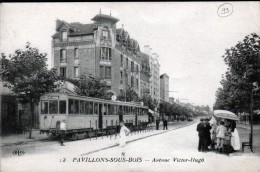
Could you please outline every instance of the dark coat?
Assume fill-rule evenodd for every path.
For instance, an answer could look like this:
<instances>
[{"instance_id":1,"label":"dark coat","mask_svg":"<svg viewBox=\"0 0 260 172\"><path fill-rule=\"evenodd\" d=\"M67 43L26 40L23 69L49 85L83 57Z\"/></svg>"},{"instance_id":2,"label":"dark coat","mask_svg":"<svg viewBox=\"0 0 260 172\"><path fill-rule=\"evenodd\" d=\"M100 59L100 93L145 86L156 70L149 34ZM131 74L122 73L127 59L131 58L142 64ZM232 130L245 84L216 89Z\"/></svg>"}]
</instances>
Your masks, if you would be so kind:
<instances>
[{"instance_id":1,"label":"dark coat","mask_svg":"<svg viewBox=\"0 0 260 172\"><path fill-rule=\"evenodd\" d=\"M197 129L199 137L206 137L206 132L207 128L206 130L206 125L202 123L200 123L197 125Z\"/></svg>"}]
</instances>

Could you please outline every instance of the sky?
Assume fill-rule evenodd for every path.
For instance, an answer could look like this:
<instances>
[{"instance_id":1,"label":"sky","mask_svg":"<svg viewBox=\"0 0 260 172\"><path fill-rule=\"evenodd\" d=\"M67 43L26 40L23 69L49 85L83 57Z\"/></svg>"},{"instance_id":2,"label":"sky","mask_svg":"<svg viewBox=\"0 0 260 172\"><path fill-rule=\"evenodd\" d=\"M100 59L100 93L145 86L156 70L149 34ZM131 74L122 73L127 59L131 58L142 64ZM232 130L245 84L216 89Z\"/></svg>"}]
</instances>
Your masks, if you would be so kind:
<instances>
[{"instance_id":1,"label":"sky","mask_svg":"<svg viewBox=\"0 0 260 172\"><path fill-rule=\"evenodd\" d=\"M170 77L169 86L169 90L175 92L170 92L170 97L195 105L208 105L212 107L215 101L215 93L220 84L221 76L226 72L227 68L222 57L226 50L235 45L247 35L254 32L260 35L260 2L229 2L229 4L224 4L224 2L153 2L95 3L20 3L0 4L0 52L7 54L13 53L17 49L21 49L25 47L26 42L30 42L33 47L39 48L40 52L47 53L49 68L51 68L51 44L52 36L55 32L55 24L56 19L64 20L70 22L92 23L91 19L101 10L102 14L112 15L120 20L117 24L117 28L121 28L123 23L130 36L138 41L142 52L144 45L148 45L152 48L152 52L159 54L160 74L166 73ZM222 8L227 8L229 16L221 17L218 12Z\"/></svg>"}]
</instances>

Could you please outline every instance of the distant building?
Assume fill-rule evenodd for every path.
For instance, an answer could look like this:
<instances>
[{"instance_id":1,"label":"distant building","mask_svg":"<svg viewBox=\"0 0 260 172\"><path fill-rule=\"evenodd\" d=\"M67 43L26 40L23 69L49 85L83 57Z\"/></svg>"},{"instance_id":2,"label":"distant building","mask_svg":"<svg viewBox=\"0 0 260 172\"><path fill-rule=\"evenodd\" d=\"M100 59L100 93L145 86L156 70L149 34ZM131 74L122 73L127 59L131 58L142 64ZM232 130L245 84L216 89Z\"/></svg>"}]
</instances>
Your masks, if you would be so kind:
<instances>
[{"instance_id":1,"label":"distant building","mask_svg":"<svg viewBox=\"0 0 260 172\"><path fill-rule=\"evenodd\" d=\"M109 89L117 95L124 90L128 86L135 90L140 97L140 70L141 66L140 53L140 48L137 41L130 37L129 33L123 28L116 28L116 23L120 20L110 15L98 14L92 19L93 23L87 24L82 24L77 22L69 23L65 21L59 20L56 21L56 32L52 37L52 58L54 67L58 69L58 72L61 76L71 78L78 78L82 75L100 76L106 81Z\"/></svg>"},{"instance_id":2,"label":"distant building","mask_svg":"<svg viewBox=\"0 0 260 172\"><path fill-rule=\"evenodd\" d=\"M151 97L157 101L159 104L160 98L160 76L159 74L160 70L159 57L156 53L152 53L152 48L149 47L149 45L145 45L144 48L144 53L146 53L149 57L149 62L151 74L150 81L150 93Z\"/></svg>"},{"instance_id":3,"label":"distant building","mask_svg":"<svg viewBox=\"0 0 260 172\"><path fill-rule=\"evenodd\" d=\"M140 52L141 66L140 76L141 86L140 84L141 88L140 89L141 93L141 97L146 94L150 94L150 82L151 72L149 62L149 56L147 54L141 53Z\"/></svg>"},{"instance_id":4,"label":"distant building","mask_svg":"<svg viewBox=\"0 0 260 172\"><path fill-rule=\"evenodd\" d=\"M165 73L161 75L160 78L160 99L163 101L169 102L169 76Z\"/></svg>"}]
</instances>

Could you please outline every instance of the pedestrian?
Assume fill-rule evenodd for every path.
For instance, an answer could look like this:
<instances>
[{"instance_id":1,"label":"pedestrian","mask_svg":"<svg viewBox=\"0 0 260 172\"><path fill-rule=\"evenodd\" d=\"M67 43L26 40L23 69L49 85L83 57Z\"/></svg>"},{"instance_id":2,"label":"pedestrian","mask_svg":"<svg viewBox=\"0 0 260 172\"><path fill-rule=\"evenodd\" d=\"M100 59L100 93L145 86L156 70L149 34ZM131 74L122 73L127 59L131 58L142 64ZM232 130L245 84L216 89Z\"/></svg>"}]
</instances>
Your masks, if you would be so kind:
<instances>
[{"instance_id":1,"label":"pedestrian","mask_svg":"<svg viewBox=\"0 0 260 172\"><path fill-rule=\"evenodd\" d=\"M159 117L157 117L156 122L156 130L159 130L159 125L160 121Z\"/></svg>"},{"instance_id":2,"label":"pedestrian","mask_svg":"<svg viewBox=\"0 0 260 172\"><path fill-rule=\"evenodd\" d=\"M206 134L205 129L206 131L206 126L204 122L205 121L202 117L200 120L200 122L197 126L197 130L199 138L198 150L199 152L203 151L201 152L206 152Z\"/></svg>"},{"instance_id":3,"label":"pedestrian","mask_svg":"<svg viewBox=\"0 0 260 172\"><path fill-rule=\"evenodd\" d=\"M60 124L60 142L61 146L66 146L63 144L66 132L66 122L64 119Z\"/></svg>"},{"instance_id":4,"label":"pedestrian","mask_svg":"<svg viewBox=\"0 0 260 172\"><path fill-rule=\"evenodd\" d=\"M163 130L166 130L164 129L168 130L167 126L168 120L166 115L163 120Z\"/></svg>"},{"instance_id":5,"label":"pedestrian","mask_svg":"<svg viewBox=\"0 0 260 172\"><path fill-rule=\"evenodd\" d=\"M220 121L220 125L218 126L216 131L217 143L216 147L218 151L219 150L221 153L223 149L223 147L224 139L227 132L227 129L224 125L224 121Z\"/></svg>"},{"instance_id":6,"label":"pedestrian","mask_svg":"<svg viewBox=\"0 0 260 172\"><path fill-rule=\"evenodd\" d=\"M130 130L125 126L123 121L121 121L120 124L121 128L120 129L120 141L119 145L121 149L121 154L124 158L125 156L125 149L126 141L126 137L130 132Z\"/></svg>"},{"instance_id":7,"label":"pedestrian","mask_svg":"<svg viewBox=\"0 0 260 172\"><path fill-rule=\"evenodd\" d=\"M211 132L210 131L212 127L210 125L209 120L207 117L205 120L206 128L205 127L206 136L206 150L209 150L209 148L207 147L211 146L212 141L211 140Z\"/></svg>"}]
</instances>

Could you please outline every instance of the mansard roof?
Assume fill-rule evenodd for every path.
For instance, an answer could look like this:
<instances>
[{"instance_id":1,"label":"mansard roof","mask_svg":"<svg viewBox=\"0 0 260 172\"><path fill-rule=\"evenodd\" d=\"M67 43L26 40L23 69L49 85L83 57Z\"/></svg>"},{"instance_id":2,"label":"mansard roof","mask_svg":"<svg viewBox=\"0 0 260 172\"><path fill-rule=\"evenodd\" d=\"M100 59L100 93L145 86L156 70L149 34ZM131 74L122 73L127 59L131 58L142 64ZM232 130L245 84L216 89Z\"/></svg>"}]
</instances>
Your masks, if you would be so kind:
<instances>
[{"instance_id":1,"label":"mansard roof","mask_svg":"<svg viewBox=\"0 0 260 172\"><path fill-rule=\"evenodd\" d=\"M57 20L56 28L57 32L59 30L61 25L64 24L68 27L69 31L68 35L70 36L83 35L93 34L94 32L94 28L95 30L96 26L94 23L90 24L84 24L77 22L78 23L73 22L75 23L69 23L65 21ZM57 33L52 36L54 37L59 37L59 33Z\"/></svg>"}]
</instances>

